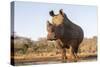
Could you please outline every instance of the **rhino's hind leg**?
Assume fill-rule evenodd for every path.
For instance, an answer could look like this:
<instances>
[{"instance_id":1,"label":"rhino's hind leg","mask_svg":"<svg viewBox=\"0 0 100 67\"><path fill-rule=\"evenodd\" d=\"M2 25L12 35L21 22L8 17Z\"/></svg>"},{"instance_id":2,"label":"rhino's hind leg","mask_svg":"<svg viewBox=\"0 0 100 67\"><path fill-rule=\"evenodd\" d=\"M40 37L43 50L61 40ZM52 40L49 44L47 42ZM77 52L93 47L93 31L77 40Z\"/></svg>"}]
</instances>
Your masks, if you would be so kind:
<instances>
[{"instance_id":1,"label":"rhino's hind leg","mask_svg":"<svg viewBox=\"0 0 100 67\"><path fill-rule=\"evenodd\" d=\"M78 61L78 57L76 53L74 51L73 54L75 58L74 57L73 61L76 62Z\"/></svg>"},{"instance_id":2,"label":"rhino's hind leg","mask_svg":"<svg viewBox=\"0 0 100 67\"><path fill-rule=\"evenodd\" d=\"M76 52L75 51L72 46L70 46L69 51L70 54L72 58L70 60L74 62L77 62L78 61L78 57Z\"/></svg>"}]
</instances>

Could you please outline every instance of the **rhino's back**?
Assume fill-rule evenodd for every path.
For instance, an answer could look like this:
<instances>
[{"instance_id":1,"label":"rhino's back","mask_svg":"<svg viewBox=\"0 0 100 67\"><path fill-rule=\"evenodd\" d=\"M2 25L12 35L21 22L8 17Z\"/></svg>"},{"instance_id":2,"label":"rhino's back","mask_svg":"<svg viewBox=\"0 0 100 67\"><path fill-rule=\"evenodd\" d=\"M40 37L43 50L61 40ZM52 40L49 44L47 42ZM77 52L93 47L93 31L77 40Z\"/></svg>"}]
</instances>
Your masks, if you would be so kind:
<instances>
[{"instance_id":1,"label":"rhino's back","mask_svg":"<svg viewBox=\"0 0 100 67\"><path fill-rule=\"evenodd\" d=\"M68 25L64 25L64 39L72 40L75 39L80 41L80 43L83 39L83 35L84 37L83 31L81 27L73 23L70 23L68 27Z\"/></svg>"}]
</instances>

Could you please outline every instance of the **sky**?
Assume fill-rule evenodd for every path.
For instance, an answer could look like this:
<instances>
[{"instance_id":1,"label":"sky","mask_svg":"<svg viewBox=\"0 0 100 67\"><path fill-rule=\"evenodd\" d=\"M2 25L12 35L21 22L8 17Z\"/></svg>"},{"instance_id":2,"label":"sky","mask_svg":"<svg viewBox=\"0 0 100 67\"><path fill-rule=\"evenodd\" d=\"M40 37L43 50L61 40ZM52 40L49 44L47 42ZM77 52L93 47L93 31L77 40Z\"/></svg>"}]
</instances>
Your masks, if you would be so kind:
<instances>
[{"instance_id":1,"label":"sky","mask_svg":"<svg viewBox=\"0 0 100 67\"><path fill-rule=\"evenodd\" d=\"M45 37L47 36L47 32L46 27L47 20L51 21L51 18L49 14L49 11L54 10L55 15L56 14L59 13L60 8L61 10L62 8L64 12L72 22L80 26L84 31L84 36L87 37L92 37L96 35L97 35L97 8L96 6L80 5L63 4L54 4L44 3L24 2L15 1L14 9L15 7L14 14L14 32L16 32L16 35L30 38L33 40L39 40L37 39L41 37Z\"/></svg>"}]
</instances>

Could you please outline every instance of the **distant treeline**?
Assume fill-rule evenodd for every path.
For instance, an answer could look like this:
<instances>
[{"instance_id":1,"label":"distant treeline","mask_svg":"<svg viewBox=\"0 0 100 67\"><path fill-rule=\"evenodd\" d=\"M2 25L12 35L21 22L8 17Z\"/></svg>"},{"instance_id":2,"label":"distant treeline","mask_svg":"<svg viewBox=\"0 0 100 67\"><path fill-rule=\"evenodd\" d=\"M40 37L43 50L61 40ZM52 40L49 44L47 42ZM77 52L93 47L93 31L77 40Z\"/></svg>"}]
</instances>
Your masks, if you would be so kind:
<instances>
[{"instance_id":1,"label":"distant treeline","mask_svg":"<svg viewBox=\"0 0 100 67\"><path fill-rule=\"evenodd\" d=\"M12 36L11 41L14 43L10 44L15 46L10 48L14 48L14 53L17 54L24 54L33 52L37 53L48 52L59 52L60 49L56 47L56 45L55 41L47 41L46 38L39 38L38 41L34 41L28 38L16 36L17 37L13 37ZM84 52L87 53L85 52L89 53L87 52L92 53L96 53L97 51L97 36L92 37L94 38L84 38L83 42L80 44L79 51L77 52L81 53Z\"/></svg>"}]
</instances>

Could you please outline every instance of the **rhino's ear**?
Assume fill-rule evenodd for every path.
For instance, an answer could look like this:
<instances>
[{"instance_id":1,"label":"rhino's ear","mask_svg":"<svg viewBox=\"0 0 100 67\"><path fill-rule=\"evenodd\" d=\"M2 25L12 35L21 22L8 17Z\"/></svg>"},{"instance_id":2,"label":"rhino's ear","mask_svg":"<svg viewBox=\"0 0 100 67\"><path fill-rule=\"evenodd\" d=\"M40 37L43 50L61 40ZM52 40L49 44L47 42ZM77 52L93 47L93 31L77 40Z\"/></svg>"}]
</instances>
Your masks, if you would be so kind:
<instances>
[{"instance_id":1,"label":"rhino's ear","mask_svg":"<svg viewBox=\"0 0 100 67\"><path fill-rule=\"evenodd\" d=\"M53 10L49 12L50 16L54 16L55 15L53 11Z\"/></svg>"},{"instance_id":2,"label":"rhino's ear","mask_svg":"<svg viewBox=\"0 0 100 67\"><path fill-rule=\"evenodd\" d=\"M63 9L60 9L59 12L61 15L64 15Z\"/></svg>"},{"instance_id":3,"label":"rhino's ear","mask_svg":"<svg viewBox=\"0 0 100 67\"><path fill-rule=\"evenodd\" d=\"M48 20L47 22L47 26L51 26L52 25Z\"/></svg>"}]
</instances>

